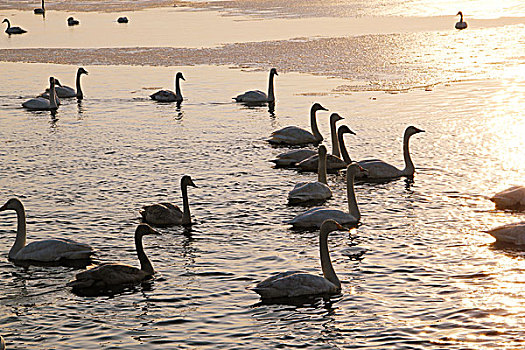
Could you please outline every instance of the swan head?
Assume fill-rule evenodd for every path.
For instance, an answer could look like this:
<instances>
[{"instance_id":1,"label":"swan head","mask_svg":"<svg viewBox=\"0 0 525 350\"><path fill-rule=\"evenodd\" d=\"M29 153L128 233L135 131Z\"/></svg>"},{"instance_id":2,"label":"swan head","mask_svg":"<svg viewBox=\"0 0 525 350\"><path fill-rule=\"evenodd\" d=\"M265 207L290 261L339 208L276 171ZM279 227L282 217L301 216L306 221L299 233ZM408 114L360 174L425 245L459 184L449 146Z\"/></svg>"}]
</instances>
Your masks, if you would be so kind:
<instances>
[{"instance_id":1,"label":"swan head","mask_svg":"<svg viewBox=\"0 0 525 350\"><path fill-rule=\"evenodd\" d=\"M332 113L330 117L330 121L332 122L336 122L340 120L341 120L345 119L342 117L337 113Z\"/></svg>"},{"instance_id":2,"label":"swan head","mask_svg":"<svg viewBox=\"0 0 525 350\"><path fill-rule=\"evenodd\" d=\"M328 111L328 109L327 109L320 104L318 103L314 103L311 108L312 113L313 112L317 112L315 111L321 110Z\"/></svg>"},{"instance_id":3,"label":"swan head","mask_svg":"<svg viewBox=\"0 0 525 350\"><path fill-rule=\"evenodd\" d=\"M67 21L69 22L74 21L74 18L72 17L68 17Z\"/></svg>"},{"instance_id":4,"label":"swan head","mask_svg":"<svg viewBox=\"0 0 525 350\"><path fill-rule=\"evenodd\" d=\"M160 235L160 233L152 228L147 224L143 223L139 224L135 232L135 236L138 237L142 237L146 235Z\"/></svg>"},{"instance_id":5,"label":"swan head","mask_svg":"<svg viewBox=\"0 0 525 350\"><path fill-rule=\"evenodd\" d=\"M8 24L9 22L9 21L6 17L2 22L3 23L7 22Z\"/></svg>"},{"instance_id":6,"label":"swan head","mask_svg":"<svg viewBox=\"0 0 525 350\"><path fill-rule=\"evenodd\" d=\"M2 206L0 207L0 211L11 210L15 210L23 206L20 200L16 198L11 198Z\"/></svg>"},{"instance_id":7,"label":"swan head","mask_svg":"<svg viewBox=\"0 0 525 350\"><path fill-rule=\"evenodd\" d=\"M338 129L338 136L343 134L348 133L355 135L356 135L356 133L352 131L349 127L345 125L341 125Z\"/></svg>"},{"instance_id":8,"label":"swan head","mask_svg":"<svg viewBox=\"0 0 525 350\"><path fill-rule=\"evenodd\" d=\"M327 152L327 148L323 145L320 145L318 149L318 154L321 156L326 156Z\"/></svg>"},{"instance_id":9,"label":"swan head","mask_svg":"<svg viewBox=\"0 0 525 350\"><path fill-rule=\"evenodd\" d=\"M88 71L86 71L83 67L79 67L77 73L80 74L84 74L88 75Z\"/></svg>"},{"instance_id":10,"label":"swan head","mask_svg":"<svg viewBox=\"0 0 525 350\"><path fill-rule=\"evenodd\" d=\"M176 79L181 79L185 81L185 77L184 79L182 72L178 72L176 75Z\"/></svg>"},{"instance_id":11,"label":"swan head","mask_svg":"<svg viewBox=\"0 0 525 350\"><path fill-rule=\"evenodd\" d=\"M346 230L344 227L334 220L332 219L327 219L321 224L320 231L321 235L328 235L330 232L342 230Z\"/></svg>"},{"instance_id":12,"label":"swan head","mask_svg":"<svg viewBox=\"0 0 525 350\"><path fill-rule=\"evenodd\" d=\"M188 175L184 175L181 179L181 187L186 186L198 187L193 183L193 182L190 176Z\"/></svg>"},{"instance_id":13,"label":"swan head","mask_svg":"<svg viewBox=\"0 0 525 350\"><path fill-rule=\"evenodd\" d=\"M405 131L405 135L408 136L410 136L418 133L425 132L425 131L414 126L409 126Z\"/></svg>"},{"instance_id":14,"label":"swan head","mask_svg":"<svg viewBox=\"0 0 525 350\"><path fill-rule=\"evenodd\" d=\"M353 162L347 166L347 176L350 175L354 178L356 174L360 172L366 174L368 174L368 170L367 170L362 167L357 163L355 162Z\"/></svg>"},{"instance_id":15,"label":"swan head","mask_svg":"<svg viewBox=\"0 0 525 350\"><path fill-rule=\"evenodd\" d=\"M50 77L49 80L50 84L54 86L56 83L56 79L54 77Z\"/></svg>"},{"instance_id":16,"label":"swan head","mask_svg":"<svg viewBox=\"0 0 525 350\"><path fill-rule=\"evenodd\" d=\"M463 16L462 11L457 11L459 12L455 15L457 16L460 15L458 16Z\"/></svg>"},{"instance_id":17,"label":"swan head","mask_svg":"<svg viewBox=\"0 0 525 350\"><path fill-rule=\"evenodd\" d=\"M278 75L276 68L271 68L270 73L272 75Z\"/></svg>"}]
</instances>

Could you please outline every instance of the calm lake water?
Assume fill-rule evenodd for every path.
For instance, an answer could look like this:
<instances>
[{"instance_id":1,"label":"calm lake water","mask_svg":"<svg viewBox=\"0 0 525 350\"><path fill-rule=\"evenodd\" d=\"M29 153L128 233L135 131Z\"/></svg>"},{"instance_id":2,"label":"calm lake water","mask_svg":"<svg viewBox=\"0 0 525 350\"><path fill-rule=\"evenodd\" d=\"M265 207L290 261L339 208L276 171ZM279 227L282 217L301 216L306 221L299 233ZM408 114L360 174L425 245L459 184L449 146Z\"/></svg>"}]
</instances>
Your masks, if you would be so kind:
<instances>
[{"instance_id":1,"label":"calm lake water","mask_svg":"<svg viewBox=\"0 0 525 350\"><path fill-rule=\"evenodd\" d=\"M106 47L93 34L86 45L78 40L84 25L82 13L50 11L45 21L50 33L68 32L51 45L39 33L0 39L0 203L15 195L25 203L28 219L28 242L49 237L73 238L97 248L96 263L118 261L138 266L133 240L141 205L161 201L180 203L180 176L190 174L198 188L188 189L195 224L190 231L178 227L158 229L163 235L146 237L143 245L157 272L151 283L115 296L79 297L64 286L79 271L70 267L16 267L6 257L16 235L15 212L0 212L0 331L11 349L139 349L252 348L487 349L524 347L525 251L493 244L494 239L483 231L501 224L524 220L524 214L496 211L486 197L513 184L523 184L525 171L524 56L525 11L519 1L500 14L490 2L468 1L475 25L462 33L449 29L427 30L435 18L441 27L446 19L453 28L457 4L448 1L432 2L421 0L408 9L407 2L331 2L315 10L322 16L349 19L351 28L324 28L320 38L311 32L301 39L292 25L298 16L307 27L313 3L296 1L271 19L260 20L261 15L275 12L277 2L245 1L214 3L222 11L179 9L181 18L221 18L225 29L235 33L238 20L246 27L263 28L270 20L276 27L273 37L252 39L250 32L241 32L235 41L210 36L201 45L198 33L185 40L151 36L162 28L151 27L142 44L136 36L119 45L117 37L126 37L126 29L119 26ZM320 275L317 232L293 231L284 223L306 208L286 206L287 194L297 182L313 179L315 175L274 168L267 162L285 149L271 147L264 141L274 129L289 125L308 127L308 110L314 101L345 117L344 123L358 134L345 139L354 160L377 157L402 167L401 133L409 124L427 130L411 139L411 152L417 171L413 182L402 179L382 184L356 184L356 192L363 217L359 228L330 235L329 244L334 267L343 284L342 293L327 300L317 299L302 305L261 305L258 295L246 289L275 272L300 269ZM27 112L20 103L43 91L51 74L72 87L77 66L82 65L90 74L82 78L85 99L80 103L64 100L54 119L46 112ZM264 108L247 108L231 102L231 97L250 88L266 89L268 67L277 66L275 113ZM183 93L186 99L180 107L152 102L147 96L161 88L173 89L173 76L178 70L184 72ZM43 18L19 11L28 2L17 1L12 8L0 7L0 17L15 14L21 27L40 26ZM344 175L328 175L334 197L325 205L346 210ZM65 19L72 13L81 20L80 33L54 25L53 17ZM131 26L163 12L161 8L130 13ZM381 22L378 33L357 28L361 17ZM85 12L86 19L117 18L119 13ZM328 112L319 114L321 132L328 138ZM407 21L423 19L414 30L405 31L399 17ZM349 8L365 8L369 12L344 15ZM126 6L116 0L103 6ZM384 23L393 23L395 30L389 33ZM501 16L515 18L489 20Z\"/></svg>"}]
</instances>

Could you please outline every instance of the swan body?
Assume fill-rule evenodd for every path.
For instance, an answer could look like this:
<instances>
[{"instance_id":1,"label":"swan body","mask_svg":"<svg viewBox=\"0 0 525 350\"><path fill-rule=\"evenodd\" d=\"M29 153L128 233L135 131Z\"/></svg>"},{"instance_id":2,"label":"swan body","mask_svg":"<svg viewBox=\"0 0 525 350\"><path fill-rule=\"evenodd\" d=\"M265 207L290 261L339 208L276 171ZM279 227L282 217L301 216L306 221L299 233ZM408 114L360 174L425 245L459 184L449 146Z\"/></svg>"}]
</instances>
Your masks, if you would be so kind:
<instances>
[{"instance_id":1,"label":"swan body","mask_svg":"<svg viewBox=\"0 0 525 350\"><path fill-rule=\"evenodd\" d=\"M45 99L47 98L41 96L33 98L23 103L22 102L22 106L30 110L57 110L59 103L59 101L56 95L55 88L55 80L52 76L50 78L49 98Z\"/></svg>"},{"instance_id":2,"label":"swan body","mask_svg":"<svg viewBox=\"0 0 525 350\"><path fill-rule=\"evenodd\" d=\"M423 132L425 131L412 126L410 126L405 129L403 140L403 151L405 164L405 168L401 170L381 160L377 159L359 161L358 164L367 171L365 172L357 172L356 177L362 180L373 179L371 180L390 179L398 178L404 176L413 176L415 172L415 168L410 156L409 149L409 140L412 135Z\"/></svg>"},{"instance_id":3,"label":"swan body","mask_svg":"<svg viewBox=\"0 0 525 350\"><path fill-rule=\"evenodd\" d=\"M67 20L67 22L68 26L72 26L79 25L79 21L73 18L74 17L69 17Z\"/></svg>"},{"instance_id":4,"label":"swan body","mask_svg":"<svg viewBox=\"0 0 525 350\"><path fill-rule=\"evenodd\" d=\"M355 196L354 185L354 178L359 168L359 164L353 163L347 166L347 189L348 205L349 213L341 210L322 207L316 207L308 210L292 219L292 220L287 223L290 224L295 228L311 228L315 227L319 228L324 221L328 219L332 219L335 220L341 224L353 225L358 223L361 217Z\"/></svg>"},{"instance_id":5,"label":"swan body","mask_svg":"<svg viewBox=\"0 0 525 350\"><path fill-rule=\"evenodd\" d=\"M128 23L129 21L127 17L119 17L117 20L118 23Z\"/></svg>"},{"instance_id":6,"label":"swan body","mask_svg":"<svg viewBox=\"0 0 525 350\"><path fill-rule=\"evenodd\" d=\"M525 210L525 186L513 186L505 190L497 193L489 199L495 203L496 209L508 209L521 211Z\"/></svg>"},{"instance_id":7,"label":"swan body","mask_svg":"<svg viewBox=\"0 0 525 350\"><path fill-rule=\"evenodd\" d=\"M463 21L463 15L461 11L460 11L456 14L460 16L460 21L455 24L455 28L460 30L468 28L467 27L467 23Z\"/></svg>"},{"instance_id":8,"label":"swan body","mask_svg":"<svg viewBox=\"0 0 525 350\"><path fill-rule=\"evenodd\" d=\"M311 106L310 115L310 121L312 132L303 129L295 126L290 126L277 130L272 133L268 142L272 144L297 145L304 145L312 143L317 144L323 141L323 137L320 133L317 125L316 116L316 112L319 110L323 110L327 111L327 109L321 106L318 102Z\"/></svg>"},{"instance_id":9,"label":"swan body","mask_svg":"<svg viewBox=\"0 0 525 350\"><path fill-rule=\"evenodd\" d=\"M274 90L273 81L275 75L278 75L276 68L271 68L269 77L268 94L265 93L259 90L248 91L233 98L236 102L240 102L249 104L252 103L256 104L261 103L271 103L275 102Z\"/></svg>"},{"instance_id":10,"label":"swan body","mask_svg":"<svg viewBox=\"0 0 525 350\"><path fill-rule=\"evenodd\" d=\"M181 92L180 83L180 79L185 80L182 73L178 71L175 78L175 88L176 92L168 90L161 90L149 96L152 99L161 102L183 102L183 97Z\"/></svg>"},{"instance_id":11,"label":"swan body","mask_svg":"<svg viewBox=\"0 0 525 350\"><path fill-rule=\"evenodd\" d=\"M290 204L295 204L309 202L315 202L324 201L332 197L332 193L327 184L326 175L326 161L327 151L324 145L319 146L318 169L318 180L316 181L299 183L294 188L288 195L288 200Z\"/></svg>"},{"instance_id":12,"label":"swan body","mask_svg":"<svg viewBox=\"0 0 525 350\"><path fill-rule=\"evenodd\" d=\"M27 32L27 31L19 27L11 27L10 21L6 18L2 21L2 23L6 22L8 27L7 28L4 32L10 35L13 34L22 34Z\"/></svg>"},{"instance_id":13,"label":"swan body","mask_svg":"<svg viewBox=\"0 0 525 350\"><path fill-rule=\"evenodd\" d=\"M27 261L50 262L62 260L89 259L91 254L95 252L89 245L66 239L51 239L33 242L26 245L26 218L24 206L18 198L12 198L5 203L0 209L0 211L13 210L17 213L17 234L15 242L9 252L8 259L19 261Z\"/></svg>"},{"instance_id":14,"label":"swan body","mask_svg":"<svg viewBox=\"0 0 525 350\"><path fill-rule=\"evenodd\" d=\"M493 236L499 242L507 243L517 245L525 245L525 221L521 221L523 222L513 223L497 227L488 231L487 232Z\"/></svg>"},{"instance_id":15,"label":"swan body","mask_svg":"<svg viewBox=\"0 0 525 350\"><path fill-rule=\"evenodd\" d=\"M117 286L125 286L137 284L155 273L153 266L143 250L142 237L151 234L158 235L159 233L146 224L140 224L135 231L135 244L138 257L141 265L140 269L133 266L117 263L107 263L91 269L82 272L77 274L74 280L70 281L67 285L75 290L90 289L105 289Z\"/></svg>"},{"instance_id":16,"label":"swan body","mask_svg":"<svg viewBox=\"0 0 525 350\"><path fill-rule=\"evenodd\" d=\"M42 0L41 3L41 8L35 8L34 10L34 14L45 14L44 0Z\"/></svg>"},{"instance_id":17,"label":"swan body","mask_svg":"<svg viewBox=\"0 0 525 350\"><path fill-rule=\"evenodd\" d=\"M88 75L88 73L83 67L79 67L76 74L76 90L71 87L62 85L57 78L55 81L55 89L56 95L60 98L71 98L75 97L80 100L83 99L83 92L81 88L81 77L83 74ZM46 92L39 96L46 98L49 98L49 89L46 89Z\"/></svg>"},{"instance_id":18,"label":"swan body","mask_svg":"<svg viewBox=\"0 0 525 350\"><path fill-rule=\"evenodd\" d=\"M193 182L190 176L186 175L181 178L181 189L183 200L183 211L177 205L167 202L144 206L140 212L141 215L144 221L152 225L159 226L182 225L191 225L191 219L188 196L187 193L187 187L190 186L197 187Z\"/></svg>"},{"instance_id":19,"label":"swan body","mask_svg":"<svg viewBox=\"0 0 525 350\"><path fill-rule=\"evenodd\" d=\"M314 275L299 271L290 271L277 274L264 280L256 285L253 290L260 295L262 299L288 298L304 296L335 294L340 292L341 288L341 284L333 268L330 257L327 241L329 233L338 230L344 229L340 224L333 220L326 220L321 224L319 239L321 267L322 267L323 276Z\"/></svg>"}]
</instances>

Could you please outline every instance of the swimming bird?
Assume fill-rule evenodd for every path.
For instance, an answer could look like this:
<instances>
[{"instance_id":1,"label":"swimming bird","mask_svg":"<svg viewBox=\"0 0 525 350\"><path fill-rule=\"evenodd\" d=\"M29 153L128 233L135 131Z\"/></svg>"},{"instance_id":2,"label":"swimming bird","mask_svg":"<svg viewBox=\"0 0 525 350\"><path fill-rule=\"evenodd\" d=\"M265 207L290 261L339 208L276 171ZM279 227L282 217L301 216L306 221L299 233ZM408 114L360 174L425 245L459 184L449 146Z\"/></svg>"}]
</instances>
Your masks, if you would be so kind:
<instances>
[{"instance_id":1,"label":"swimming bird","mask_svg":"<svg viewBox=\"0 0 525 350\"><path fill-rule=\"evenodd\" d=\"M513 186L505 190L497 193L489 199L495 203L496 209L507 209L521 211L525 210L525 186Z\"/></svg>"},{"instance_id":2,"label":"swimming bird","mask_svg":"<svg viewBox=\"0 0 525 350\"><path fill-rule=\"evenodd\" d=\"M52 77L50 77L50 85L48 98L41 96L33 98L23 103L22 102L22 106L30 110L56 110L58 107L59 101L56 95L55 88L55 79Z\"/></svg>"},{"instance_id":3,"label":"swimming bird","mask_svg":"<svg viewBox=\"0 0 525 350\"><path fill-rule=\"evenodd\" d=\"M330 257L327 240L329 233L338 230L345 230L337 221L329 219L323 222L320 226L319 243L321 265L323 276L314 275L299 271L289 271L277 274L262 281L255 286L253 290L260 295L262 299L289 298L304 296L327 295L340 293L341 289L341 284L334 270Z\"/></svg>"},{"instance_id":4,"label":"swimming bird","mask_svg":"<svg viewBox=\"0 0 525 350\"><path fill-rule=\"evenodd\" d=\"M45 13L44 0L42 0L41 3L41 8L35 8L34 10L34 14L43 14Z\"/></svg>"},{"instance_id":5,"label":"swimming bird","mask_svg":"<svg viewBox=\"0 0 525 350\"><path fill-rule=\"evenodd\" d=\"M90 289L97 289L102 290L113 287L131 286L140 282L151 276L155 273L154 269L143 248L142 237L146 235L160 235L147 224L139 224L134 235L137 254L140 264L140 269L132 266L118 263L106 263L79 273L76 275L75 279L67 283L67 286L71 287L75 290Z\"/></svg>"},{"instance_id":6,"label":"swimming bird","mask_svg":"<svg viewBox=\"0 0 525 350\"><path fill-rule=\"evenodd\" d=\"M175 92L168 90L161 90L149 96L152 99L161 102L183 102L183 97L181 92L180 83L180 79L185 80L182 73L178 72L175 77Z\"/></svg>"},{"instance_id":7,"label":"swimming bird","mask_svg":"<svg viewBox=\"0 0 525 350\"><path fill-rule=\"evenodd\" d=\"M355 175L359 169L359 165L356 163L351 163L347 168L346 180L347 184L347 188L348 212L337 209L332 209L324 207L317 207L310 209L303 213L298 215L288 222L287 223L292 225L295 228L307 228L320 227L323 222L328 219L332 219L337 221L341 224L354 225L358 223L361 217L355 196L354 183L354 179Z\"/></svg>"},{"instance_id":8,"label":"swimming bird","mask_svg":"<svg viewBox=\"0 0 525 350\"><path fill-rule=\"evenodd\" d=\"M317 151L308 149L301 149L285 152L277 155L276 159L270 161L275 163L277 167L290 167L294 166L301 161L317 154ZM332 146L332 155L340 157L340 149L336 134L337 133L336 124L337 121L344 119L344 118L335 113L330 116L330 126Z\"/></svg>"},{"instance_id":9,"label":"swimming bird","mask_svg":"<svg viewBox=\"0 0 525 350\"><path fill-rule=\"evenodd\" d=\"M127 17L119 17L117 20L118 23L128 23L129 21Z\"/></svg>"},{"instance_id":10,"label":"swimming bird","mask_svg":"<svg viewBox=\"0 0 525 350\"><path fill-rule=\"evenodd\" d=\"M73 18L74 17L69 17L67 20L67 22L68 26L72 26L79 25L79 21Z\"/></svg>"},{"instance_id":11,"label":"swimming bird","mask_svg":"<svg viewBox=\"0 0 525 350\"><path fill-rule=\"evenodd\" d=\"M55 91L57 96L61 98L71 98L75 97L79 100L83 99L83 92L81 88L81 78L82 74L88 75L88 73L83 67L78 67L76 75L76 91L71 87L62 85L56 78L55 81ZM41 95L41 96L48 99L49 93L49 89L46 89L46 92Z\"/></svg>"},{"instance_id":12,"label":"swimming bird","mask_svg":"<svg viewBox=\"0 0 525 350\"><path fill-rule=\"evenodd\" d=\"M323 137L320 133L317 125L316 116L316 112L320 110L329 111L318 103L314 103L311 108L310 113L310 122L312 133L296 126L290 126L277 130L272 133L268 142L272 144L295 145L317 144L323 141Z\"/></svg>"},{"instance_id":13,"label":"swimming bird","mask_svg":"<svg viewBox=\"0 0 525 350\"><path fill-rule=\"evenodd\" d=\"M459 15L460 17L460 21L455 24L455 28L460 30L462 29L466 29L467 27L467 23L463 21L463 15L461 11L459 11L456 16Z\"/></svg>"},{"instance_id":14,"label":"swimming bird","mask_svg":"<svg viewBox=\"0 0 525 350\"><path fill-rule=\"evenodd\" d=\"M18 198L10 198L0 209L0 211L13 210L17 213L17 234L15 242L8 254L9 259L17 261L27 261L50 262L64 260L89 259L94 250L88 245L83 243L79 243L68 239L51 239L32 242L26 246L26 218L24 206Z\"/></svg>"},{"instance_id":15,"label":"swimming bird","mask_svg":"<svg viewBox=\"0 0 525 350\"><path fill-rule=\"evenodd\" d=\"M358 164L367 171L365 172L367 173L359 172L355 176L361 180L373 179L377 180L384 179L393 179L405 176L409 177L413 176L415 172L415 168L410 156L409 149L409 140L412 135L423 132L425 131L412 126L410 126L405 129L403 140L403 151L405 166L403 170L397 168L379 159L375 159L359 161Z\"/></svg>"},{"instance_id":16,"label":"swimming bird","mask_svg":"<svg viewBox=\"0 0 525 350\"><path fill-rule=\"evenodd\" d=\"M320 145L318 152L318 177L317 181L306 182L298 183L288 195L288 200L289 204L296 204L308 202L317 202L324 201L332 197L332 193L327 184L326 162L327 151L325 145Z\"/></svg>"},{"instance_id":17,"label":"swimming bird","mask_svg":"<svg viewBox=\"0 0 525 350\"><path fill-rule=\"evenodd\" d=\"M6 22L8 27L7 28L5 31L6 33L10 35L13 34L22 34L27 32L27 31L19 27L11 27L10 21L6 18L2 21L2 23Z\"/></svg>"},{"instance_id":18,"label":"swimming bird","mask_svg":"<svg viewBox=\"0 0 525 350\"><path fill-rule=\"evenodd\" d=\"M178 206L168 202L164 202L143 207L140 213L144 221L152 225L158 226L181 225L191 225L191 219L187 188L189 186L197 187L193 182L189 175L184 175L181 179L181 189L183 200L183 208L182 212Z\"/></svg>"},{"instance_id":19,"label":"swimming bird","mask_svg":"<svg viewBox=\"0 0 525 350\"><path fill-rule=\"evenodd\" d=\"M274 75L278 75L276 68L271 68L269 77L268 94L267 96L263 91L257 90L248 91L233 98L236 102L240 102L248 104L273 103L275 102L274 89L273 83Z\"/></svg>"},{"instance_id":20,"label":"swimming bird","mask_svg":"<svg viewBox=\"0 0 525 350\"><path fill-rule=\"evenodd\" d=\"M525 221L513 223L497 227L490 230L486 232L493 236L499 242L507 243L517 245L525 245Z\"/></svg>"}]
</instances>

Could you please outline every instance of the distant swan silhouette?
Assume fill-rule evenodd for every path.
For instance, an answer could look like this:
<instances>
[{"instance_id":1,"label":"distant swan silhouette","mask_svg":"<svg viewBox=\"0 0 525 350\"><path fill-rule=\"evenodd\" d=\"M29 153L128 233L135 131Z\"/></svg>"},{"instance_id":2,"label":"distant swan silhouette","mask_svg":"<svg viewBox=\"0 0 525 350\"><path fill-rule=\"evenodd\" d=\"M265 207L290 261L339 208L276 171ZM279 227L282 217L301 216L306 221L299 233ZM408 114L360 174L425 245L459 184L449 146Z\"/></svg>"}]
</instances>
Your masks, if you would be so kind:
<instances>
[{"instance_id":1,"label":"distant swan silhouette","mask_svg":"<svg viewBox=\"0 0 525 350\"><path fill-rule=\"evenodd\" d=\"M35 8L34 10L34 14L43 14L45 13L44 0L42 0L41 3L41 8Z\"/></svg>"},{"instance_id":2,"label":"distant swan silhouette","mask_svg":"<svg viewBox=\"0 0 525 350\"><path fill-rule=\"evenodd\" d=\"M525 186L513 186L505 190L497 193L489 199L495 203L496 209L507 209L521 211L525 210Z\"/></svg>"},{"instance_id":3,"label":"distant swan silhouette","mask_svg":"<svg viewBox=\"0 0 525 350\"><path fill-rule=\"evenodd\" d=\"M32 242L26 246L26 217L24 207L20 200L13 198L7 201L0 209L0 211L13 210L17 213L17 234L15 242L8 254L9 259L17 261L28 261L49 262L58 261L63 259L68 260L87 259L95 252L89 245L77 242L67 239L51 239Z\"/></svg>"},{"instance_id":4,"label":"distant swan silhouette","mask_svg":"<svg viewBox=\"0 0 525 350\"><path fill-rule=\"evenodd\" d=\"M525 221L513 223L497 227L490 230L486 232L492 235L499 242L517 245L525 245Z\"/></svg>"},{"instance_id":5,"label":"distant swan silhouette","mask_svg":"<svg viewBox=\"0 0 525 350\"><path fill-rule=\"evenodd\" d=\"M183 97L181 92L180 83L180 79L185 80L182 73L178 72L175 77L175 92L168 90L161 90L149 96L152 99L161 102L179 102L179 103L183 101Z\"/></svg>"},{"instance_id":6,"label":"distant swan silhouette","mask_svg":"<svg viewBox=\"0 0 525 350\"><path fill-rule=\"evenodd\" d=\"M6 33L10 35L13 34L22 34L27 32L27 31L19 27L11 27L10 21L6 18L2 21L2 23L6 22L8 27L7 28L5 31Z\"/></svg>"},{"instance_id":7,"label":"distant swan silhouette","mask_svg":"<svg viewBox=\"0 0 525 350\"><path fill-rule=\"evenodd\" d=\"M330 257L327 240L330 232L344 229L340 224L330 219L323 222L320 228L319 240L320 254L320 258L323 276L314 275L299 271L289 271L277 274L257 284L253 290L260 295L262 299L289 298L304 296L325 295L340 293L341 288L341 284L334 270Z\"/></svg>"},{"instance_id":8,"label":"distant swan silhouette","mask_svg":"<svg viewBox=\"0 0 525 350\"><path fill-rule=\"evenodd\" d=\"M74 17L69 17L67 20L68 26L72 26L79 25L79 21L73 18Z\"/></svg>"},{"instance_id":9,"label":"distant swan silhouette","mask_svg":"<svg viewBox=\"0 0 525 350\"><path fill-rule=\"evenodd\" d=\"M257 90L248 91L233 98L237 102L241 102L249 104L252 103L256 104L261 103L275 103L274 89L273 85L274 75L278 75L276 68L271 68L269 77L268 94L267 96L263 91Z\"/></svg>"},{"instance_id":10,"label":"distant swan silhouette","mask_svg":"<svg viewBox=\"0 0 525 350\"><path fill-rule=\"evenodd\" d=\"M104 289L117 286L130 286L138 283L155 273L154 269L150 261L144 251L142 241L143 236L152 234L157 236L159 233L146 224L139 224L134 235L137 254L140 262L140 269L132 266L118 263L105 263L97 267L86 270L77 274L74 280L66 284L74 290L91 289Z\"/></svg>"},{"instance_id":11,"label":"distant swan silhouette","mask_svg":"<svg viewBox=\"0 0 525 350\"><path fill-rule=\"evenodd\" d=\"M158 226L181 225L191 225L191 217L187 189L188 186L198 187L193 182L190 176L186 175L181 178L181 189L183 200L183 211L176 205L166 202L145 206L143 208L140 212L145 222L149 223L149 224Z\"/></svg>"},{"instance_id":12,"label":"distant swan silhouette","mask_svg":"<svg viewBox=\"0 0 525 350\"><path fill-rule=\"evenodd\" d=\"M460 15L460 21L455 24L455 28L458 29L466 29L467 27L467 23L463 21L463 15L461 11L460 11L456 14L459 15Z\"/></svg>"},{"instance_id":13,"label":"distant swan silhouette","mask_svg":"<svg viewBox=\"0 0 525 350\"><path fill-rule=\"evenodd\" d=\"M55 89L56 95L60 98L71 98L75 97L79 100L83 99L83 92L81 88L81 84L80 80L82 74L88 75L88 73L83 67L79 67L76 74L76 90L68 86L61 85L58 79L55 79ZM46 93L40 95L43 97L48 98L49 94L49 89L46 89Z\"/></svg>"},{"instance_id":14,"label":"distant swan silhouette","mask_svg":"<svg viewBox=\"0 0 525 350\"><path fill-rule=\"evenodd\" d=\"M30 110L56 110L58 107L59 101L56 95L55 88L55 79L52 77L50 77L50 85L48 98L40 96L29 100L23 103L22 102L22 106Z\"/></svg>"}]
</instances>

